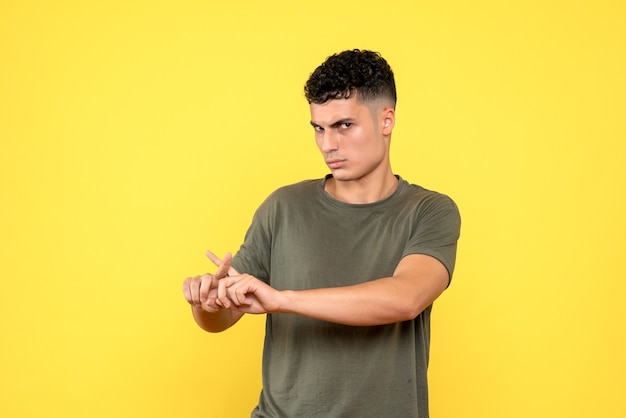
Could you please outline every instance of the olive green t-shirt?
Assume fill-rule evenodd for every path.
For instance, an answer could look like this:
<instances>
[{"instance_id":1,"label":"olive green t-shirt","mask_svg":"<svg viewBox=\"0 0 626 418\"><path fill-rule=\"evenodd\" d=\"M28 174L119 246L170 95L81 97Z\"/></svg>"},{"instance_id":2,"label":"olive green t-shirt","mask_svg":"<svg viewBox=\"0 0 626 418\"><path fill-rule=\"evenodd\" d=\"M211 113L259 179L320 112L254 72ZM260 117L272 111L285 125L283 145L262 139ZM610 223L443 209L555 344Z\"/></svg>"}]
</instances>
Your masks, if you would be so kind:
<instances>
[{"instance_id":1,"label":"olive green t-shirt","mask_svg":"<svg viewBox=\"0 0 626 418\"><path fill-rule=\"evenodd\" d=\"M256 212L243 244L233 259L233 265L239 272L251 274L278 289L296 290L345 286L391 276L402 257L411 254L425 254L440 260L452 276L460 227L459 211L450 197L408 183L399 177L399 186L389 198L370 204L349 204L334 199L324 191L325 179L309 180L281 188L271 194ZM258 404L251 417L309 418L370 417L428 418L427 372L430 337L430 307L413 320L382 326L347 326L291 314L267 314L263 358L263 387Z\"/></svg>"}]
</instances>

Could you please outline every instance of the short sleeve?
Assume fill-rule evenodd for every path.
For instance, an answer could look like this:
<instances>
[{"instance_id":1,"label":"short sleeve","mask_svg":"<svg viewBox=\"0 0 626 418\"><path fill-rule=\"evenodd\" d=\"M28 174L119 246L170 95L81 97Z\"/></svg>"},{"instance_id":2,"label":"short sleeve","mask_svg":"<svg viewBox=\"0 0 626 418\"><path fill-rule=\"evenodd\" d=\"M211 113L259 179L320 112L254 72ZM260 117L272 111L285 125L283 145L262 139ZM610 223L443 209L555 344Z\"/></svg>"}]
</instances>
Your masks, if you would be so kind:
<instances>
[{"instance_id":1,"label":"short sleeve","mask_svg":"<svg viewBox=\"0 0 626 418\"><path fill-rule=\"evenodd\" d=\"M267 283L269 282L271 262L271 252L272 240L271 227L273 208L273 202L269 197L256 211L250 226L247 231L243 242L238 251L233 258L232 265L238 272L252 275L257 278Z\"/></svg>"},{"instance_id":2,"label":"short sleeve","mask_svg":"<svg viewBox=\"0 0 626 418\"><path fill-rule=\"evenodd\" d=\"M447 196L441 194L433 193L429 198L424 200L416 212L416 221L413 225L413 229L402 256L413 254L423 254L431 256L439 260L447 268L451 280L454 271L458 241L460 233L461 220L459 210L454 201Z\"/></svg>"}]
</instances>

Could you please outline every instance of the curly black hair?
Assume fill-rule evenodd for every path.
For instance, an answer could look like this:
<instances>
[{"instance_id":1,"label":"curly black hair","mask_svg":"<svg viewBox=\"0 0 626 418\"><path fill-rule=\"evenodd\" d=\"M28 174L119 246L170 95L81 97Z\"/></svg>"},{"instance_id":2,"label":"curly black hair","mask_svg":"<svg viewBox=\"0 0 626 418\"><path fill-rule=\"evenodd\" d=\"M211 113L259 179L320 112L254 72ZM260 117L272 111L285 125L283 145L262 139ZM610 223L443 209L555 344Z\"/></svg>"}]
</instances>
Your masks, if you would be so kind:
<instances>
[{"instance_id":1,"label":"curly black hair","mask_svg":"<svg viewBox=\"0 0 626 418\"><path fill-rule=\"evenodd\" d=\"M306 83L304 89L305 96L309 103L321 104L333 99L347 99L356 93L359 100L368 101L380 98L390 99L394 108L397 100L395 82L393 72L386 60L378 53L373 51L354 49L332 55L313 72Z\"/></svg>"}]
</instances>

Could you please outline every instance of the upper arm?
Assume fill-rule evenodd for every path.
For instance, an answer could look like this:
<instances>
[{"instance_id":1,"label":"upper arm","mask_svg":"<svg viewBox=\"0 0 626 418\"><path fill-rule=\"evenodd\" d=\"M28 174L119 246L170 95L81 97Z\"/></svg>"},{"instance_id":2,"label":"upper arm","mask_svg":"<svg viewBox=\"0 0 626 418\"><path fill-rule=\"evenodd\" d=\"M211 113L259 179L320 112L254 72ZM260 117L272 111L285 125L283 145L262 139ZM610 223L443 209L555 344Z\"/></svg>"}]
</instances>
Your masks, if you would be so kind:
<instances>
[{"instance_id":1,"label":"upper arm","mask_svg":"<svg viewBox=\"0 0 626 418\"><path fill-rule=\"evenodd\" d=\"M447 288L450 278L447 268L437 259L431 256L423 254L409 254L401 260L394 272L393 277L402 281L404 289L407 289L407 295L410 299L410 305L414 311L411 315L414 317L418 315L432 303Z\"/></svg>"}]
</instances>

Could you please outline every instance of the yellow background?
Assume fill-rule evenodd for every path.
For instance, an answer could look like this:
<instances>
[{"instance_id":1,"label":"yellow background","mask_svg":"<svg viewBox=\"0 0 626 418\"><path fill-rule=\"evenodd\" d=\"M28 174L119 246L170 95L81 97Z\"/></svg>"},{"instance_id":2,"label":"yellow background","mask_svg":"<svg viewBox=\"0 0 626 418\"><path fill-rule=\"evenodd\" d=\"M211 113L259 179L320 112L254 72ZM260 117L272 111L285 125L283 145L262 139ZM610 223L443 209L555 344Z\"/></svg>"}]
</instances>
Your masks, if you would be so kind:
<instances>
[{"instance_id":1,"label":"yellow background","mask_svg":"<svg viewBox=\"0 0 626 418\"><path fill-rule=\"evenodd\" d=\"M626 325L624 256L626 251L626 9L621 1L338 2L244 1L4 1L0 6L0 417L244 417L256 403L259 390L263 317L247 317L236 327L218 336L203 333L194 324L181 292L183 278L214 269L203 254L207 247L221 254L237 249L255 208L275 187L327 173L314 142L302 86L311 71L331 53L354 47L380 50L396 71L399 99L392 146L393 170L412 182L450 194L460 206L464 222L454 283L435 306L430 374L432 417L626 417Z\"/></svg>"}]
</instances>

